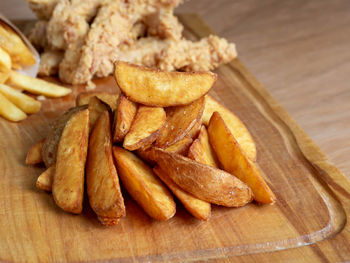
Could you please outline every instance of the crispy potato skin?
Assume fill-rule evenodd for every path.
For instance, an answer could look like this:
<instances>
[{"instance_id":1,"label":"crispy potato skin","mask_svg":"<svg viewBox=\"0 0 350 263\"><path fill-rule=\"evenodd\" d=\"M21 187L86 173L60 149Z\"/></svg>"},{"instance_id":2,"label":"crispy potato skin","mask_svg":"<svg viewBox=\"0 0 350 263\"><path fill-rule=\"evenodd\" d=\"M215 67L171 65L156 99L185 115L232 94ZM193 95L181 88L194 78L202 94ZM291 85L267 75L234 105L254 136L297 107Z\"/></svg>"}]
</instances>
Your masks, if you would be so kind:
<instances>
[{"instance_id":1,"label":"crispy potato skin","mask_svg":"<svg viewBox=\"0 0 350 263\"><path fill-rule=\"evenodd\" d=\"M188 104L200 98L208 92L216 80L216 74L209 72L167 72L134 65L126 62L117 61L115 64L115 70L114 74L117 84L130 100L148 106L166 107L184 105Z\"/></svg>"},{"instance_id":2,"label":"crispy potato skin","mask_svg":"<svg viewBox=\"0 0 350 263\"><path fill-rule=\"evenodd\" d=\"M42 148L45 141L45 139L43 139L33 145L28 152L26 158L25 163L28 165L33 165L38 164L43 162L42 152Z\"/></svg>"},{"instance_id":3,"label":"crispy potato skin","mask_svg":"<svg viewBox=\"0 0 350 263\"><path fill-rule=\"evenodd\" d=\"M201 117L194 125L191 130L190 130L186 136L187 137L188 137L194 140L195 139L198 137L200 130L202 126L202 122Z\"/></svg>"},{"instance_id":4,"label":"crispy potato skin","mask_svg":"<svg viewBox=\"0 0 350 263\"><path fill-rule=\"evenodd\" d=\"M188 157L191 159L201 163L209 165L216 168L219 168L219 163L217 159L216 155L211 145L210 144L208 134L206 129L204 125L202 127L199 134L197 139L193 142L188 151Z\"/></svg>"},{"instance_id":5,"label":"crispy potato skin","mask_svg":"<svg viewBox=\"0 0 350 263\"><path fill-rule=\"evenodd\" d=\"M96 92L95 92L85 92L79 94L76 99L76 106L80 106L89 104L90 99L95 96L104 102L108 104L113 111L116 109L117 105L117 101L120 95L119 93Z\"/></svg>"},{"instance_id":6,"label":"crispy potato skin","mask_svg":"<svg viewBox=\"0 0 350 263\"><path fill-rule=\"evenodd\" d=\"M244 183L237 178L226 172L207 165L202 164L180 155L171 153L159 148L152 148L153 153L152 157L160 167L162 169L166 171L168 176L180 187L187 192L202 200L219 205L230 207L238 207L243 206L252 200L252 193L250 188Z\"/></svg>"},{"instance_id":7,"label":"crispy potato skin","mask_svg":"<svg viewBox=\"0 0 350 263\"><path fill-rule=\"evenodd\" d=\"M146 148L152 144L156 140L160 130L163 126L165 122L166 118L166 114L163 108L159 107L140 106L129 131L125 137L123 145L124 148L132 151L143 147Z\"/></svg>"},{"instance_id":8,"label":"crispy potato skin","mask_svg":"<svg viewBox=\"0 0 350 263\"><path fill-rule=\"evenodd\" d=\"M176 209L176 205L169 191L168 190L153 172L151 168L148 166L134 154L120 147L113 147L113 154L117 164L117 169L124 187L125 187L134 200L138 203L149 216L158 220L166 220L174 216Z\"/></svg>"},{"instance_id":9,"label":"crispy potato skin","mask_svg":"<svg viewBox=\"0 0 350 263\"><path fill-rule=\"evenodd\" d=\"M208 131L210 142L220 162L225 170L238 178L250 186L253 192L255 200L261 203L266 203L264 204L272 203L276 200L275 196L255 166L245 154L225 123L223 119L218 112L214 112L209 122Z\"/></svg>"},{"instance_id":10,"label":"crispy potato skin","mask_svg":"<svg viewBox=\"0 0 350 263\"><path fill-rule=\"evenodd\" d=\"M77 214L81 213L83 205L85 166L88 145L89 127L89 113L88 108L77 112L71 116L64 128L59 143L57 151L56 169L52 189L54 199L57 205L65 211Z\"/></svg>"},{"instance_id":11,"label":"crispy potato skin","mask_svg":"<svg viewBox=\"0 0 350 263\"><path fill-rule=\"evenodd\" d=\"M172 145L164 149L168 152L175 153L185 156L186 156L189 149L193 141L192 139L188 137L184 137L183 139Z\"/></svg>"},{"instance_id":12,"label":"crispy potato skin","mask_svg":"<svg viewBox=\"0 0 350 263\"><path fill-rule=\"evenodd\" d=\"M89 112L89 129L91 133L91 131L95 123L103 111L111 111L110 107L96 96L90 98L88 106Z\"/></svg>"},{"instance_id":13,"label":"crispy potato skin","mask_svg":"<svg viewBox=\"0 0 350 263\"><path fill-rule=\"evenodd\" d=\"M75 107L68 110L62 115L57 119L52 124L42 148L42 156L46 167L49 167L56 163L56 158L58 145L61 137L61 135L66 125L66 124L71 117L71 116L80 111L87 109L88 105L82 105L84 106Z\"/></svg>"},{"instance_id":14,"label":"crispy potato skin","mask_svg":"<svg viewBox=\"0 0 350 263\"><path fill-rule=\"evenodd\" d=\"M166 109L166 123L161 130L155 144L157 147L164 148L174 144L184 138L191 130L196 123L201 119L204 108L204 96L198 100L195 101L190 104L183 106L171 107Z\"/></svg>"},{"instance_id":15,"label":"crispy potato skin","mask_svg":"<svg viewBox=\"0 0 350 263\"><path fill-rule=\"evenodd\" d=\"M227 126L241 147L245 152L248 158L253 161L256 161L257 152L255 143L249 131L242 121L232 112L209 95L205 95L205 106L202 118L203 123L207 126L209 125L210 118L215 111L219 112L221 116L224 120Z\"/></svg>"},{"instance_id":16,"label":"crispy potato skin","mask_svg":"<svg viewBox=\"0 0 350 263\"><path fill-rule=\"evenodd\" d=\"M130 128L135 116L137 112L138 107L137 104L129 100L122 94L121 94L118 100L117 105L117 109L114 116L114 123L113 142L121 142L129 131Z\"/></svg>"},{"instance_id":17,"label":"crispy potato skin","mask_svg":"<svg viewBox=\"0 0 350 263\"><path fill-rule=\"evenodd\" d=\"M50 167L41 174L39 176L37 179L36 183L36 187L39 189L50 192L52 191L52 187L55 171L55 165L53 165Z\"/></svg>"},{"instance_id":18,"label":"crispy potato skin","mask_svg":"<svg viewBox=\"0 0 350 263\"><path fill-rule=\"evenodd\" d=\"M171 180L164 171L158 166L157 166L153 168L154 173L163 181L174 194L182 203L187 210L195 217L198 219L203 220L207 220L210 218L211 212L211 207L210 203L201 200L184 191Z\"/></svg>"},{"instance_id":19,"label":"crispy potato skin","mask_svg":"<svg viewBox=\"0 0 350 263\"><path fill-rule=\"evenodd\" d=\"M86 167L86 179L87 191L90 205L97 215L102 224L110 226L118 223L118 219L125 216L125 211L124 200L121 192L118 175L113 161L110 117L108 111L104 111L98 119L91 133L89 141L88 155Z\"/></svg>"}]
</instances>

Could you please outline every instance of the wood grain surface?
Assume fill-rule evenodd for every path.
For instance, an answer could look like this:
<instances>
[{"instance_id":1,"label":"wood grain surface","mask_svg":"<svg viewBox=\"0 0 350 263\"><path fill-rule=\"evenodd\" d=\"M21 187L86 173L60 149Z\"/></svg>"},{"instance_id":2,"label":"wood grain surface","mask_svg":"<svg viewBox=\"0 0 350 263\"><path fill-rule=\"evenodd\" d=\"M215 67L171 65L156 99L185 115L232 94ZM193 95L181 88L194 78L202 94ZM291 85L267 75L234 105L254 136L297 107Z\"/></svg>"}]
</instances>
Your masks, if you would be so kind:
<instances>
[{"instance_id":1,"label":"wood grain surface","mask_svg":"<svg viewBox=\"0 0 350 263\"><path fill-rule=\"evenodd\" d=\"M211 220L203 222L194 219L179 206L175 217L165 222L157 222L146 216L129 196L125 194L127 215L116 227L107 228L100 225L91 209L86 204L82 215L76 216L64 212L55 205L51 196L35 188L35 179L44 168L38 167L25 167L24 162L26 152L33 143L44 137L51 121L69 107L74 106L75 95L84 90L83 86L73 88L73 94L61 99L50 99L43 102L42 110L19 124L10 123L0 118L0 147L0 174L0 260L14 262L40 262L55 261L66 262L107 261L130 262L186 261L205 260L237 262L287 261L306 262L333 262L350 260L350 227L348 222L350 210L350 183L336 167L330 164L325 156L306 134L246 68L238 59L231 63L218 68L218 81L210 93L238 115L248 127L256 141L258 153L258 163L278 199L277 204L270 206L259 206L254 203L240 209L230 209L214 206ZM197 16L184 14L181 18L186 27L186 37L196 38L208 35L211 31ZM115 81L111 77L95 81L98 90L117 91Z\"/></svg>"},{"instance_id":2,"label":"wood grain surface","mask_svg":"<svg viewBox=\"0 0 350 263\"><path fill-rule=\"evenodd\" d=\"M286 0L282 1L274 0L193 0L187 1L178 8L178 13L198 13L216 33L236 43L238 48L240 59L268 90L292 116L338 167L350 178L350 102L350 15L350 0ZM0 0L0 12L13 19L26 19L34 17L24 0Z\"/></svg>"}]
</instances>

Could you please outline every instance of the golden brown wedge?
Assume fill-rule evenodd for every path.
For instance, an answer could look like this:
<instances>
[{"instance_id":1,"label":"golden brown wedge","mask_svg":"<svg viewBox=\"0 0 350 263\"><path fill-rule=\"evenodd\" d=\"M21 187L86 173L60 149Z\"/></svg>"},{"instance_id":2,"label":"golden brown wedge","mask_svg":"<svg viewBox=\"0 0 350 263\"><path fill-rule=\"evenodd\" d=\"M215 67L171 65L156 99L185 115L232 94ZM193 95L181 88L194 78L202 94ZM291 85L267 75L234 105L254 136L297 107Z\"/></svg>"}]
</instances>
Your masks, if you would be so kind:
<instances>
[{"instance_id":1,"label":"golden brown wedge","mask_svg":"<svg viewBox=\"0 0 350 263\"><path fill-rule=\"evenodd\" d=\"M31 114L35 113L39 111L42 103L25 94L15 89L3 84L0 84L0 93L2 93L9 100L25 113Z\"/></svg>"},{"instance_id":2,"label":"golden brown wedge","mask_svg":"<svg viewBox=\"0 0 350 263\"><path fill-rule=\"evenodd\" d=\"M110 111L110 107L105 103L101 100L95 96L89 100L88 108L89 110L89 119L90 117L89 124L90 133L95 123L103 111Z\"/></svg>"},{"instance_id":3,"label":"golden brown wedge","mask_svg":"<svg viewBox=\"0 0 350 263\"><path fill-rule=\"evenodd\" d=\"M25 163L28 165L33 165L38 164L43 162L42 153L42 149L45 139L43 139L33 145L29 150L26 157Z\"/></svg>"},{"instance_id":4,"label":"golden brown wedge","mask_svg":"<svg viewBox=\"0 0 350 263\"><path fill-rule=\"evenodd\" d=\"M134 154L120 147L113 147L113 152L115 160L116 160L118 173L124 186L132 197L143 209L150 217L159 220L166 220L172 217L176 211L176 205L170 193L160 180L157 177L149 166L148 166Z\"/></svg>"},{"instance_id":5,"label":"golden brown wedge","mask_svg":"<svg viewBox=\"0 0 350 263\"><path fill-rule=\"evenodd\" d=\"M88 155L86 167L86 183L89 200L91 207L97 215L99 220L102 224L110 226L118 223L119 219L125 215L125 211L124 200L121 192L118 175L113 161L110 117L108 111L104 111L100 116L94 126L90 136L89 142Z\"/></svg>"},{"instance_id":6,"label":"golden brown wedge","mask_svg":"<svg viewBox=\"0 0 350 263\"><path fill-rule=\"evenodd\" d=\"M130 128L129 132L127 134L124 139L123 146L124 148L132 151L141 148L146 148L152 144L157 138L160 130L163 126L166 119L166 115L164 109L160 107L154 107L140 106Z\"/></svg>"},{"instance_id":7,"label":"golden brown wedge","mask_svg":"<svg viewBox=\"0 0 350 263\"><path fill-rule=\"evenodd\" d=\"M59 141L61 137L62 132L65 127L67 122L71 117L71 116L80 111L87 109L89 107L86 105L82 105L84 106L75 107L68 110L62 115L54 121L48 133L42 149L42 154L43 160L47 168L53 165L56 161L57 149Z\"/></svg>"},{"instance_id":8,"label":"golden brown wedge","mask_svg":"<svg viewBox=\"0 0 350 263\"><path fill-rule=\"evenodd\" d=\"M188 137L184 137L183 139L172 145L164 149L167 151L173 153L175 153L186 156L189 149L193 141L192 139Z\"/></svg>"},{"instance_id":9,"label":"golden brown wedge","mask_svg":"<svg viewBox=\"0 0 350 263\"><path fill-rule=\"evenodd\" d=\"M117 101L119 97L120 94L118 93L97 92L85 92L79 94L76 99L76 106L80 106L89 104L90 99L95 96L104 102L108 104L113 111L116 109L117 105Z\"/></svg>"},{"instance_id":10,"label":"golden brown wedge","mask_svg":"<svg viewBox=\"0 0 350 263\"><path fill-rule=\"evenodd\" d=\"M241 148L239 144L226 125L223 119L218 112L214 112L210 120L208 128L209 140L220 162L225 170L247 184L252 190L256 201L267 204L275 201L275 196L255 166L249 159Z\"/></svg>"},{"instance_id":11,"label":"golden brown wedge","mask_svg":"<svg viewBox=\"0 0 350 263\"><path fill-rule=\"evenodd\" d=\"M254 141L250 133L242 121L233 113L209 95L205 95L205 106L202 118L203 123L207 126L209 125L210 118L215 111L219 112L226 124L229 129L235 138L250 160L255 161L257 152L256 151L256 146Z\"/></svg>"},{"instance_id":12,"label":"golden brown wedge","mask_svg":"<svg viewBox=\"0 0 350 263\"><path fill-rule=\"evenodd\" d=\"M55 171L55 165L54 165L50 167L41 174L39 176L37 179L36 183L36 187L39 189L50 192L52 191L52 187Z\"/></svg>"},{"instance_id":13,"label":"golden brown wedge","mask_svg":"<svg viewBox=\"0 0 350 263\"><path fill-rule=\"evenodd\" d=\"M164 182L173 193L181 202L184 206L192 215L198 219L203 220L208 220L211 214L211 207L210 203L201 200L184 191L172 181L164 171L158 166L156 166L153 170L156 175Z\"/></svg>"},{"instance_id":14,"label":"golden brown wedge","mask_svg":"<svg viewBox=\"0 0 350 263\"><path fill-rule=\"evenodd\" d=\"M252 200L252 191L248 186L237 178L226 172L207 165L202 164L180 155L171 153L159 148L152 148L153 153L152 157L160 167L161 169L166 171L168 176L180 187L185 191L202 200L219 205L230 207L238 207L243 206Z\"/></svg>"},{"instance_id":15,"label":"golden brown wedge","mask_svg":"<svg viewBox=\"0 0 350 263\"><path fill-rule=\"evenodd\" d=\"M213 85L216 79L216 74L209 72L166 72L154 69L134 65L129 63L117 61L115 64L115 71L114 75L118 85L130 100L149 106L169 107L170 106L186 105L200 98L208 92Z\"/></svg>"},{"instance_id":16,"label":"golden brown wedge","mask_svg":"<svg viewBox=\"0 0 350 263\"><path fill-rule=\"evenodd\" d=\"M156 146L161 148L165 148L179 141L185 137L193 127L200 119L202 115L204 108L204 97L199 99L188 105L183 106L171 107L166 109L166 122L160 132L155 144Z\"/></svg>"},{"instance_id":17,"label":"golden brown wedge","mask_svg":"<svg viewBox=\"0 0 350 263\"><path fill-rule=\"evenodd\" d=\"M14 104L3 95L0 92L0 116L1 116L8 120L16 122L19 121L26 119L27 115Z\"/></svg>"},{"instance_id":18,"label":"golden brown wedge","mask_svg":"<svg viewBox=\"0 0 350 263\"><path fill-rule=\"evenodd\" d=\"M195 139L197 138L199 133L202 126L202 122L201 117L194 125L191 130L190 130L186 136L187 137L188 137L194 140Z\"/></svg>"},{"instance_id":19,"label":"golden brown wedge","mask_svg":"<svg viewBox=\"0 0 350 263\"><path fill-rule=\"evenodd\" d=\"M121 94L118 100L117 105L117 109L115 112L114 118L114 122L113 127L114 125L113 134L113 142L121 142L124 138L128 132L130 128L134 118L137 112L137 104L133 102L128 100L123 94Z\"/></svg>"},{"instance_id":20,"label":"golden brown wedge","mask_svg":"<svg viewBox=\"0 0 350 263\"><path fill-rule=\"evenodd\" d=\"M56 169L53 184L52 191L54 199L57 205L65 211L77 214L81 213L83 206L84 185L85 165L88 145L89 127L89 113L88 108L77 112L71 116L64 128L59 143L57 151Z\"/></svg>"},{"instance_id":21,"label":"golden brown wedge","mask_svg":"<svg viewBox=\"0 0 350 263\"><path fill-rule=\"evenodd\" d=\"M199 134L197 139L193 142L188 151L188 156L189 158L198 162L212 166L216 168L219 168L219 163L217 159L216 155L211 145L210 144L208 134L206 129L204 125L202 127Z\"/></svg>"}]
</instances>

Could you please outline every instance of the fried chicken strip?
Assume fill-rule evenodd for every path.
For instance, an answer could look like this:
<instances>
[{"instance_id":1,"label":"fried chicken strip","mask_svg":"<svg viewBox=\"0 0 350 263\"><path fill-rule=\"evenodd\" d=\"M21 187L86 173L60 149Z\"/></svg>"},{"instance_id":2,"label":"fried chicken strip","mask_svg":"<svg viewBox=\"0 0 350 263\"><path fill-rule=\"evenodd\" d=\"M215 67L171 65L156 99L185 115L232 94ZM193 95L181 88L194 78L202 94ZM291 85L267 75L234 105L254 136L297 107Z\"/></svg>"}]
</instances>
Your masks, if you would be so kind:
<instances>
[{"instance_id":1,"label":"fried chicken strip","mask_svg":"<svg viewBox=\"0 0 350 263\"><path fill-rule=\"evenodd\" d=\"M58 73L59 63L62 61L64 53L61 51L45 50L41 55L40 63L38 73L38 75L42 76L46 76L55 75Z\"/></svg>"}]
</instances>

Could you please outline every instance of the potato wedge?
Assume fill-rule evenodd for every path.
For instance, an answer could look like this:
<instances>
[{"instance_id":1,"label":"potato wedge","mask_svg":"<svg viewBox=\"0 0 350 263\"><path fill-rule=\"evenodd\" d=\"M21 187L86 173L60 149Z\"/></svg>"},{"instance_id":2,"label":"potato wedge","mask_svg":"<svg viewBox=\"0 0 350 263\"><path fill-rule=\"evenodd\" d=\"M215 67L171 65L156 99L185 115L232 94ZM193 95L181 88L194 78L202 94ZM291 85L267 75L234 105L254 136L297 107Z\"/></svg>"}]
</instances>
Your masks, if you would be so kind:
<instances>
[{"instance_id":1,"label":"potato wedge","mask_svg":"<svg viewBox=\"0 0 350 263\"><path fill-rule=\"evenodd\" d=\"M10 73L11 72L1 72L0 70L0 84L2 84L6 82L9 77Z\"/></svg>"},{"instance_id":2,"label":"potato wedge","mask_svg":"<svg viewBox=\"0 0 350 263\"><path fill-rule=\"evenodd\" d=\"M254 141L249 131L244 124L236 115L209 95L205 95L205 106L202 118L203 123L207 126L209 125L210 118L215 111L219 112L226 124L229 129L240 145L243 150L245 151L246 155L250 160L255 161L257 153L256 150L256 146Z\"/></svg>"},{"instance_id":3,"label":"potato wedge","mask_svg":"<svg viewBox=\"0 0 350 263\"><path fill-rule=\"evenodd\" d=\"M55 120L51 126L50 130L49 130L45 141L42 148L42 156L46 167L49 167L56 163L56 158L58 145L64 128L65 128L66 124L71 117L71 116L80 111L87 109L89 107L86 105L82 105L84 106L75 107L68 110L65 113Z\"/></svg>"},{"instance_id":4,"label":"potato wedge","mask_svg":"<svg viewBox=\"0 0 350 263\"><path fill-rule=\"evenodd\" d=\"M201 200L184 191L172 181L164 171L158 166L157 166L153 168L154 173L164 182L173 193L181 202L184 206L192 215L198 219L203 220L208 220L211 214L211 204L207 202Z\"/></svg>"},{"instance_id":5,"label":"potato wedge","mask_svg":"<svg viewBox=\"0 0 350 263\"><path fill-rule=\"evenodd\" d=\"M275 196L255 166L249 159L241 148L239 144L226 125L223 119L218 112L214 112L210 120L208 128L209 140L220 162L225 170L238 178L249 186L250 186L253 192L255 200L261 203L266 203L264 204L272 203L276 200Z\"/></svg>"},{"instance_id":6,"label":"potato wedge","mask_svg":"<svg viewBox=\"0 0 350 263\"><path fill-rule=\"evenodd\" d=\"M11 71L10 75L6 83L11 86L13 86L27 91L31 93L36 94L43 95L49 97L60 97L65 96L72 92L72 90L47 81L41 79L35 78L19 73L15 71Z\"/></svg>"},{"instance_id":7,"label":"potato wedge","mask_svg":"<svg viewBox=\"0 0 350 263\"><path fill-rule=\"evenodd\" d=\"M101 114L105 111L110 111L110 107L105 103L101 100L95 96L89 100L88 108L89 110L89 119L90 117L89 124L90 133L95 123Z\"/></svg>"},{"instance_id":8,"label":"potato wedge","mask_svg":"<svg viewBox=\"0 0 350 263\"><path fill-rule=\"evenodd\" d=\"M14 104L24 112L30 114L36 113L40 110L41 104L40 102L25 94L4 84L0 84L0 93L1 93L6 97Z\"/></svg>"},{"instance_id":9,"label":"potato wedge","mask_svg":"<svg viewBox=\"0 0 350 263\"><path fill-rule=\"evenodd\" d=\"M52 191L52 186L55 173L55 165L54 165L50 167L41 174L39 176L37 179L36 183L36 187L39 189L50 192Z\"/></svg>"},{"instance_id":10,"label":"potato wedge","mask_svg":"<svg viewBox=\"0 0 350 263\"><path fill-rule=\"evenodd\" d=\"M21 65L26 66L33 65L37 62L36 61L33 55L29 50L17 33L12 30L9 26L2 22L0 22L0 45L10 56L12 61Z\"/></svg>"},{"instance_id":11,"label":"potato wedge","mask_svg":"<svg viewBox=\"0 0 350 263\"><path fill-rule=\"evenodd\" d=\"M97 92L96 92L85 92L79 94L76 99L76 106L88 105L91 98L96 96L98 98L109 105L113 112L116 109L117 105L117 101L119 97L120 94L118 93Z\"/></svg>"},{"instance_id":12,"label":"potato wedge","mask_svg":"<svg viewBox=\"0 0 350 263\"><path fill-rule=\"evenodd\" d=\"M10 101L3 95L0 92L0 116L1 116L8 120L16 122L24 119L28 116L14 104Z\"/></svg>"},{"instance_id":13,"label":"potato wedge","mask_svg":"<svg viewBox=\"0 0 350 263\"><path fill-rule=\"evenodd\" d=\"M56 169L52 189L54 199L57 205L65 211L77 214L81 213L83 206L84 185L85 165L88 145L89 127L89 113L88 108L77 112L71 116L64 128L58 145L57 154Z\"/></svg>"},{"instance_id":14,"label":"potato wedge","mask_svg":"<svg viewBox=\"0 0 350 263\"><path fill-rule=\"evenodd\" d=\"M33 145L29 150L26 157L25 163L28 165L33 165L38 164L43 162L42 153L42 149L45 139L43 139Z\"/></svg>"},{"instance_id":15,"label":"potato wedge","mask_svg":"<svg viewBox=\"0 0 350 263\"><path fill-rule=\"evenodd\" d=\"M206 129L204 125L202 127L199 134L197 139L193 142L188 151L188 157L191 159L201 163L209 165L216 168L219 168L219 163L217 159L216 155L211 145L210 144L208 134Z\"/></svg>"},{"instance_id":16,"label":"potato wedge","mask_svg":"<svg viewBox=\"0 0 350 263\"><path fill-rule=\"evenodd\" d=\"M149 106L155 106L164 107L185 105L197 100L207 93L213 85L216 79L216 74L209 72L198 72L194 73L184 72L166 72L154 69L138 66L125 62L117 61L115 64L115 71L114 75L118 85L130 100Z\"/></svg>"},{"instance_id":17,"label":"potato wedge","mask_svg":"<svg viewBox=\"0 0 350 263\"><path fill-rule=\"evenodd\" d=\"M120 147L113 147L113 152L115 160L116 160L118 173L124 186L132 197L143 209L150 217L159 220L166 220L172 217L176 211L176 205L171 194L159 179L154 174L151 168L148 166L134 154Z\"/></svg>"},{"instance_id":18,"label":"potato wedge","mask_svg":"<svg viewBox=\"0 0 350 263\"><path fill-rule=\"evenodd\" d=\"M202 200L219 205L230 207L238 207L243 206L252 200L252 191L248 186L237 178L226 172L207 165L202 164L180 155L171 153L159 148L152 148L153 153L152 157L160 167L161 169L166 171L168 176L181 188L185 191Z\"/></svg>"},{"instance_id":19,"label":"potato wedge","mask_svg":"<svg viewBox=\"0 0 350 263\"><path fill-rule=\"evenodd\" d=\"M3 72L8 72L10 71L12 67L11 58L9 54L0 46L0 71Z\"/></svg>"},{"instance_id":20,"label":"potato wedge","mask_svg":"<svg viewBox=\"0 0 350 263\"><path fill-rule=\"evenodd\" d=\"M189 149L193 141L192 139L188 137L184 137L183 139L172 145L164 149L168 152L175 153L186 156Z\"/></svg>"},{"instance_id":21,"label":"potato wedge","mask_svg":"<svg viewBox=\"0 0 350 263\"><path fill-rule=\"evenodd\" d=\"M105 110L100 116L94 126L90 136L86 169L86 183L89 200L91 207L97 215L99 220L102 224L110 226L117 224L120 218L125 216L125 211L124 200L121 192L118 175L114 163L112 153L112 149L111 128L109 112Z\"/></svg>"},{"instance_id":22,"label":"potato wedge","mask_svg":"<svg viewBox=\"0 0 350 263\"><path fill-rule=\"evenodd\" d=\"M179 141L185 137L190 131L193 127L200 119L202 115L204 108L204 97L199 99L188 105L168 108L166 110L166 122L160 132L155 144L156 146L161 148L165 148Z\"/></svg>"},{"instance_id":23,"label":"potato wedge","mask_svg":"<svg viewBox=\"0 0 350 263\"><path fill-rule=\"evenodd\" d=\"M200 130L202 126L202 121L200 118L194 125L191 130L190 130L186 136L187 137L188 137L194 140L195 139L198 137Z\"/></svg>"},{"instance_id":24,"label":"potato wedge","mask_svg":"<svg viewBox=\"0 0 350 263\"><path fill-rule=\"evenodd\" d=\"M115 112L114 118L114 122L113 127L114 125L113 134L113 142L121 142L129 131L132 122L137 112L137 108L138 108L137 104L133 102L128 100L123 94L121 94L117 102L117 108Z\"/></svg>"},{"instance_id":25,"label":"potato wedge","mask_svg":"<svg viewBox=\"0 0 350 263\"><path fill-rule=\"evenodd\" d=\"M165 122L166 118L166 114L163 108L159 107L154 107L140 106L130 128L130 130L125 137L123 145L124 148L132 151L141 148L146 148L152 144L156 140L160 130L163 126Z\"/></svg>"}]
</instances>

